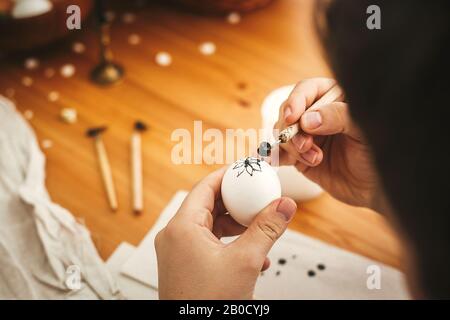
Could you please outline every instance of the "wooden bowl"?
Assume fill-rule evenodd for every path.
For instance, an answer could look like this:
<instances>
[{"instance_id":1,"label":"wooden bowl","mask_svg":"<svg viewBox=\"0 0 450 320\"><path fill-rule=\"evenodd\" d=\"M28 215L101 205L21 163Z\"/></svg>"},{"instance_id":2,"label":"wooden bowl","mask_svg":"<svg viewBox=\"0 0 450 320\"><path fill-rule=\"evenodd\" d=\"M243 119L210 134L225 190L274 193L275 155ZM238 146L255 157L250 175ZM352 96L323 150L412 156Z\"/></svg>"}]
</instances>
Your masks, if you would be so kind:
<instances>
[{"instance_id":1,"label":"wooden bowl","mask_svg":"<svg viewBox=\"0 0 450 320\"><path fill-rule=\"evenodd\" d=\"M3 52L9 52L34 48L48 44L63 37L69 33L77 30L69 30L66 25L66 20L68 16L66 10L69 5L78 5L81 10L82 29L83 27L83 22L90 13L93 7L93 0L52 0L53 6L51 11L42 15L23 19L14 19L9 15L2 15L0 18L0 47Z\"/></svg>"}]
</instances>

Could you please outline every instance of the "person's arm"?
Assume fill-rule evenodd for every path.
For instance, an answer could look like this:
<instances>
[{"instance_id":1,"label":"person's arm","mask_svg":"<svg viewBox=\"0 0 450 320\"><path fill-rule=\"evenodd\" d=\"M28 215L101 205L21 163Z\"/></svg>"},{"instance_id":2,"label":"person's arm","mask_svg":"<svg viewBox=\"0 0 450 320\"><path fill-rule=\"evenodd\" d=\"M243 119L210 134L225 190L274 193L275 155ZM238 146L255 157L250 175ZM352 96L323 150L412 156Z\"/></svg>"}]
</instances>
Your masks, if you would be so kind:
<instances>
[{"instance_id":1,"label":"person's arm","mask_svg":"<svg viewBox=\"0 0 450 320\"><path fill-rule=\"evenodd\" d=\"M225 168L209 175L195 186L185 200L175 216L163 230L156 236L155 243L158 263L159 293L160 299L252 299L257 277L261 271L268 268L270 262L266 256L274 243L286 229L296 211L296 205L294 201L288 198L282 198L274 201L261 212L247 229L236 222L227 214L220 197L220 188ZM225 236L232 236L242 234L239 238L232 243L224 244L219 239Z\"/></svg>"}]
</instances>

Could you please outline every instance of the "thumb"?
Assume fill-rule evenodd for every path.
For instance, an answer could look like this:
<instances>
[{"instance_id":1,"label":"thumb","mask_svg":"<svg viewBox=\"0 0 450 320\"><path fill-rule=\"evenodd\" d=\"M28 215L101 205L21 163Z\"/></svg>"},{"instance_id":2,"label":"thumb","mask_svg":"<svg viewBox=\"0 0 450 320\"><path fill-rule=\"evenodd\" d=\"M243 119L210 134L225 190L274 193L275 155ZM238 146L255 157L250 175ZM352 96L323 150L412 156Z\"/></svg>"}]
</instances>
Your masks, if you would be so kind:
<instances>
[{"instance_id":1,"label":"thumb","mask_svg":"<svg viewBox=\"0 0 450 320\"><path fill-rule=\"evenodd\" d=\"M272 202L260 212L248 227L246 231L233 243L233 246L243 249L247 252L256 253L261 259L261 263L263 263L264 259L275 242L284 232L295 214L297 207L296 203L291 198L283 197Z\"/></svg>"}]
</instances>

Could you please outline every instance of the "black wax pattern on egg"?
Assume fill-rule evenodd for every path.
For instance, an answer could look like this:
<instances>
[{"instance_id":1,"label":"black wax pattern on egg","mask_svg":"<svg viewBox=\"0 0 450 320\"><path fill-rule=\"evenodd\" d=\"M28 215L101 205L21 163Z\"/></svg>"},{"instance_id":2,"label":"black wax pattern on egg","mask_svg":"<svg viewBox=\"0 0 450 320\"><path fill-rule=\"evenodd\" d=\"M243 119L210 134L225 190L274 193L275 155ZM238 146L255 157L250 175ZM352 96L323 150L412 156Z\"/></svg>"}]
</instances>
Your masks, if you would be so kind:
<instances>
[{"instance_id":1,"label":"black wax pattern on egg","mask_svg":"<svg viewBox=\"0 0 450 320\"><path fill-rule=\"evenodd\" d=\"M258 158L252 157L247 157L247 158L236 161L235 166L234 164L233 170L238 170L238 172L237 177L238 177L245 172L251 176L253 176L254 171L255 172L262 172L261 162L262 160Z\"/></svg>"},{"instance_id":2,"label":"black wax pattern on egg","mask_svg":"<svg viewBox=\"0 0 450 320\"><path fill-rule=\"evenodd\" d=\"M283 258L281 258L278 260L278 264L281 265L285 265L287 262L287 260Z\"/></svg>"},{"instance_id":3,"label":"black wax pattern on egg","mask_svg":"<svg viewBox=\"0 0 450 320\"><path fill-rule=\"evenodd\" d=\"M314 277L316 275L315 271L311 270L309 270L307 274L308 274L309 277Z\"/></svg>"}]
</instances>

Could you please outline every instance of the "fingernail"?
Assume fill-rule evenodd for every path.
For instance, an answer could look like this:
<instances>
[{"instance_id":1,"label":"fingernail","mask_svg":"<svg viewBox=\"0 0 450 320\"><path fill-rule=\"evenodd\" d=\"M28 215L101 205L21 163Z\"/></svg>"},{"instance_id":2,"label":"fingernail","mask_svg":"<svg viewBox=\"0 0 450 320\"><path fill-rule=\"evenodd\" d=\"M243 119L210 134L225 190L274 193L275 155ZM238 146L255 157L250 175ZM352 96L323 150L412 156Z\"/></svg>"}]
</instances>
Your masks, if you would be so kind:
<instances>
[{"instance_id":1,"label":"fingernail","mask_svg":"<svg viewBox=\"0 0 450 320\"><path fill-rule=\"evenodd\" d=\"M306 141L306 139L301 135L295 135L291 140L297 149L297 151L300 151L303 147Z\"/></svg>"},{"instance_id":2,"label":"fingernail","mask_svg":"<svg viewBox=\"0 0 450 320\"><path fill-rule=\"evenodd\" d=\"M286 107L284 111L284 119L286 120L292 113L292 111L290 107Z\"/></svg>"},{"instance_id":3,"label":"fingernail","mask_svg":"<svg viewBox=\"0 0 450 320\"><path fill-rule=\"evenodd\" d=\"M301 157L305 159L308 162L312 164L314 164L317 158L318 154L315 150L311 149L310 150L306 152L301 154Z\"/></svg>"},{"instance_id":4,"label":"fingernail","mask_svg":"<svg viewBox=\"0 0 450 320\"><path fill-rule=\"evenodd\" d=\"M277 210L278 213L282 214L286 221L290 221L294 215L296 211L297 207L296 203L292 200L288 198L282 198L278 205Z\"/></svg>"},{"instance_id":5,"label":"fingernail","mask_svg":"<svg viewBox=\"0 0 450 320\"><path fill-rule=\"evenodd\" d=\"M319 112L314 111L312 112L308 112L303 115L304 120L304 124L307 129L315 129L319 127L322 123L322 118Z\"/></svg>"}]
</instances>

